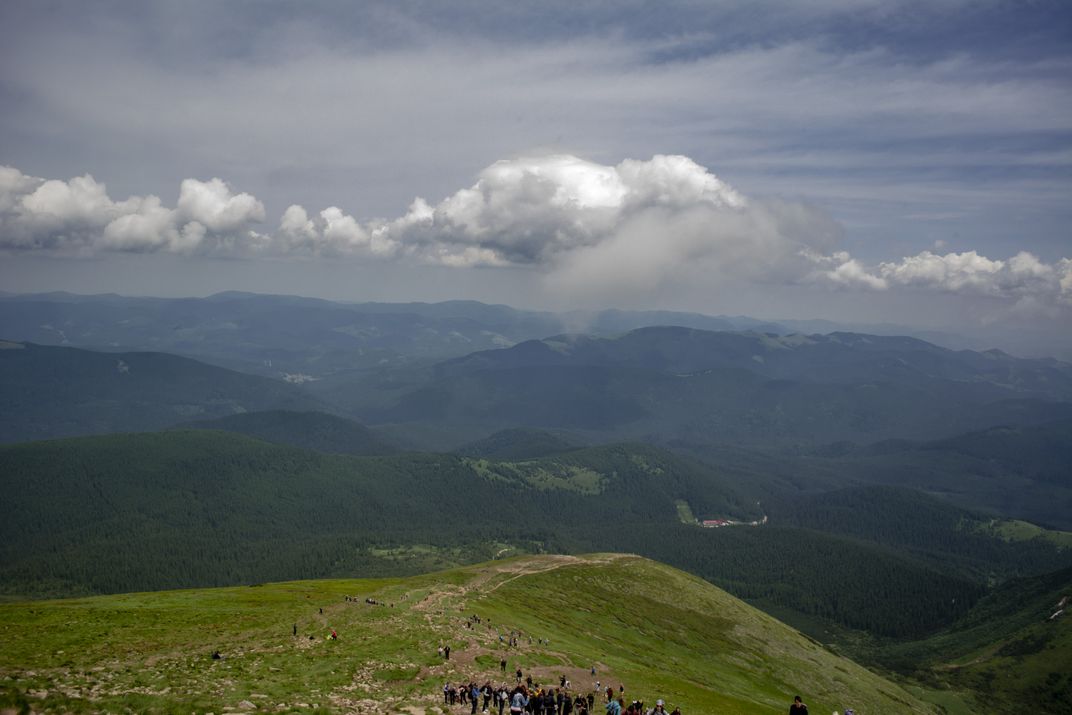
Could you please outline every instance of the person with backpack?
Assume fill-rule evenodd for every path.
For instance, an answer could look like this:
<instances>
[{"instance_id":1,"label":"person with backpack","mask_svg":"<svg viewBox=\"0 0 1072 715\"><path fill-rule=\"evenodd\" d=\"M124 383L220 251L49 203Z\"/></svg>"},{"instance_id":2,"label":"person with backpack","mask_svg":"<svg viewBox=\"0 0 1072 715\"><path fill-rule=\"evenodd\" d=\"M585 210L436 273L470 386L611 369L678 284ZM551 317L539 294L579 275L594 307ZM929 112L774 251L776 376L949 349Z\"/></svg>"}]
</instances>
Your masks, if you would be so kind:
<instances>
[{"instance_id":1,"label":"person with backpack","mask_svg":"<svg viewBox=\"0 0 1072 715\"><path fill-rule=\"evenodd\" d=\"M504 681L500 686L496 692L496 700L498 708L498 715L503 715L504 708L509 700L509 692Z\"/></svg>"},{"instance_id":2,"label":"person with backpack","mask_svg":"<svg viewBox=\"0 0 1072 715\"><path fill-rule=\"evenodd\" d=\"M524 712L529 703L525 686L518 685L515 689L511 698L510 713L513 715L519 715Z\"/></svg>"},{"instance_id":3,"label":"person with backpack","mask_svg":"<svg viewBox=\"0 0 1072 715\"><path fill-rule=\"evenodd\" d=\"M801 695L795 695L793 704L789 707L789 715L808 715L808 708L802 701Z\"/></svg>"},{"instance_id":4,"label":"person with backpack","mask_svg":"<svg viewBox=\"0 0 1072 715\"><path fill-rule=\"evenodd\" d=\"M543 707L545 715L556 715L557 709L556 697L554 692L549 686L543 695Z\"/></svg>"},{"instance_id":5,"label":"person with backpack","mask_svg":"<svg viewBox=\"0 0 1072 715\"><path fill-rule=\"evenodd\" d=\"M623 705L624 703L622 699L614 700L616 699L611 698L605 707L607 715L622 715L623 711Z\"/></svg>"}]
</instances>

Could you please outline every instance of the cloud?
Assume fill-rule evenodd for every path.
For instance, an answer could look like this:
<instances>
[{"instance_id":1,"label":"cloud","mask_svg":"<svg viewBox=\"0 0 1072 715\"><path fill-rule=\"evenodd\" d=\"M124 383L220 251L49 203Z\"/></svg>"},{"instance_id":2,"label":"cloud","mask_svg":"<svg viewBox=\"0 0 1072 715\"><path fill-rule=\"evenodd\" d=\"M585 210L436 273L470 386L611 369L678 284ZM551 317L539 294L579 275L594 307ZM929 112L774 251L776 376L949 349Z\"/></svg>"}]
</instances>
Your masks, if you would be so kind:
<instances>
[{"instance_id":1,"label":"cloud","mask_svg":"<svg viewBox=\"0 0 1072 715\"><path fill-rule=\"evenodd\" d=\"M746 197L689 157L666 154L607 166L563 153L498 160L481 171L474 183L433 204L418 197L399 218L361 220L334 205L312 214L299 204L289 205L274 232L262 234L252 228L266 218L263 204L249 193L237 192L222 180L183 179L173 210L152 195L112 201L103 185L88 175L61 182L30 177L11 167L0 168L0 247L18 251L93 252L164 252L255 257L259 255L348 257L353 260L406 262L455 268L512 267L534 271L551 294L612 299L690 287L694 292L727 284L821 286L853 292L923 291L1008 299L1026 307L1072 304L1072 261L1066 258L1050 265L1026 250L1006 259L989 258L974 250L939 254L929 251L869 266L840 248L843 229L824 212L801 202Z\"/></svg>"},{"instance_id":2,"label":"cloud","mask_svg":"<svg viewBox=\"0 0 1072 715\"><path fill-rule=\"evenodd\" d=\"M264 221L264 205L248 193L232 194L231 189L220 179L214 178L207 182L190 179L182 180L177 208L186 219L198 222L211 231L222 234L239 230L251 223Z\"/></svg>"},{"instance_id":3,"label":"cloud","mask_svg":"<svg viewBox=\"0 0 1072 715\"><path fill-rule=\"evenodd\" d=\"M474 186L460 190L433 207L418 199L404 218L381 229L404 245L405 253L441 260L448 254L456 264L472 260L492 265L521 264L547 265L574 251L601 245L621 232L625 225L650 210L672 215L698 210L714 212L740 210L747 204L743 197L689 158L681 156L656 156L647 161L626 160L616 166L606 166L568 155L551 155L498 161L483 170Z\"/></svg>"},{"instance_id":4,"label":"cloud","mask_svg":"<svg viewBox=\"0 0 1072 715\"><path fill-rule=\"evenodd\" d=\"M258 246L258 235L251 230L251 225L264 219L264 206L248 193L233 194L225 182L217 178L204 182L189 178L182 182L176 209L168 209L156 195L135 196L119 201L110 199L105 185L88 174L68 180L47 180L26 175L12 167L0 167L0 248L15 250L46 250L64 253L90 253L102 251L193 253L198 251L250 249Z\"/></svg>"}]
</instances>

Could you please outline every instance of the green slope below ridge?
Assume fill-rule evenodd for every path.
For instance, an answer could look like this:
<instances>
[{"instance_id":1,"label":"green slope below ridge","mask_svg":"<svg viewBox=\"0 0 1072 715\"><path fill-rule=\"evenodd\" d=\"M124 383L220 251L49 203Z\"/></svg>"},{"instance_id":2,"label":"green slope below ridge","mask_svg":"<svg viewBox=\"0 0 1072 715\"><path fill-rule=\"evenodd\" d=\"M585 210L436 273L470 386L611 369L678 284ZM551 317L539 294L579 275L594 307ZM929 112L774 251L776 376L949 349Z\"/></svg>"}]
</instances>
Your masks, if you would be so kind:
<instances>
[{"instance_id":1,"label":"green slope below ridge","mask_svg":"<svg viewBox=\"0 0 1072 715\"><path fill-rule=\"evenodd\" d=\"M633 555L597 554L580 557L558 556L525 557L406 579L297 582L225 589L134 594L65 601L0 604L0 632L6 645L0 654L0 703L46 713L120 711L162 713L190 711L460 713L469 708L442 706L443 682L514 680L499 672L499 657L505 657L509 674L519 667L539 683L557 686L560 676L570 679L574 691L588 693L596 684L625 687L625 700L642 699L649 707L659 696L687 715L704 713L737 714L784 711L794 694L801 693L815 714L853 707L859 713L937 713L899 686L831 653L792 629L697 578ZM498 636L521 632L517 648L502 645ZM440 643L453 647L449 661L436 656ZM334 628L340 640L326 639ZM221 660L208 657L218 649Z\"/></svg>"},{"instance_id":2,"label":"green slope below ridge","mask_svg":"<svg viewBox=\"0 0 1072 715\"><path fill-rule=\"evenodd\" d=\"M172 431L59 440L0 447L0 484L9 510L0 525L0 594L39 597L228 585L305 578L415 574L517 553L633 552L685 569L764 607L775 604L887 636L921 637L953 622L983 593L981 584L919 565L879 547L808 530L770 526L705 529L680 522L678 504L685 501L698 518L755 518L756 501L740 499L717 470L648 445L621 444L579 449L538 460L493 463L447 454L404 454L368 458L321 454L218 431Z\"/></svg>"},{"instance_id":3,"label":"green slope below ridge","mask_svg":"<svg viewBox=\"0 0 1072 715\"><path fill-rule=\"evenodd\" d=\"M216 585L370 572L369 547L432 544L444 547L487 543L507 538L550 550L582 550L591 526L616 521L677 521L675 499L686 499L703 511L735 512L734 494L709 469L645 445L619 445L577 450L553 459L519 463L477 463L456 455L424 454L366 457L321 454L223 432L190 430L66 439L0 447L0 481L10 513L0 526L0 586L9 593L60 595ZM462 559L462 563L492 557L477 550Z\"/></svg>"},{"instance_id":4,"label":"green slope below ridge","mask_svg":"<svg viewBox=\"0 0 1072 715\"><path fill-rule=\"evenodd\" d=\"M239 413L211 420L194 421L177 425L176 429L218 430L243 434L269 442L294 446L319 452L360 455L385 455L399 451L395 447L379 437L367 427L351 420L322 412L301 412L282 410Z\"/></svg>"}]
</instances>

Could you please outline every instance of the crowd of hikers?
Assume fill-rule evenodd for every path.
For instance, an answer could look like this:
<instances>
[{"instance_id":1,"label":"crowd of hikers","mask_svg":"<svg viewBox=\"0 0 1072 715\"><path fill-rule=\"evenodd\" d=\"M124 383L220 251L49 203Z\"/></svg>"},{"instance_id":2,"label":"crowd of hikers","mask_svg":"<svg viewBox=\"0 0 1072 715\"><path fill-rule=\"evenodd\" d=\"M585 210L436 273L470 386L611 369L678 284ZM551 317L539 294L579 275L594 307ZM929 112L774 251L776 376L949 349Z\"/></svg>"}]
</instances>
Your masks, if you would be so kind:
<instances>
[{"instance_id":1,"label":"crowd of hikers","mask_svg":"<svg viewBox=\"0 0 1072 715\"><path fill-rule=\"evenodd\" d=\"M481 684L475 679L459 683L445 682L442 688L443 704L449 707L469 708L471 715L545 715L682 715L680 708L667 711L664 699L657 699L654 706L646 707L643 700L626 701L624 685L619 684L617 690L596 680L597 670L593 664L590 673L594 682L590 690L576 689L564 674L560 675L557 687L552 684L542 685L534 680L531 672L527 677L519 667L514 674L516 683L510 685L504 680L495 685L489 678ZM511 629L508 634L500 631L497 637L501 647L517 648L523 638L531 646L534 642L533 636ZM465 628L473 630L482 625L493 633L498 629L492 627L490 619L484 619L474 614L463 619ZM798 694L789 708L790 715L808 715L807 707ZM449 645L439 645L438 656L449 661L451 649ZM499 662L499 669L503 678L507 677L507 657L504 653ZM540 645L550 644L546 638L538 638L534 641ZM850 715L852 711L846 710L845 715Z\"/></svg>"},{"instance_id":2,"label":"crowd of hikers","mask_svg":"<svg viewBox=\"0 0 1072 715\"><path fill-rule=\"evenodd\" d=\"M473 681L459 684L445 683L443 687L444 705L469 707L471 713L492 713L518 715L596 715L597 699L594 690L585 694L573 692L564 686L567 682L563 675L560 687L542 686L537 683L521 683L509 688L505 682L493 686L489 680L481 685ZM678 708L671 713L665 710L664 700L659 699L654 707L647 709L642 701L632 701L628 706L621 695L615 697L612 689L607 688L606 693L601 693L599 705L610 715L682 715Z\"/></svg>"},{"instance_id":3,"label":"crowd of hikers","mask_svg":"<svg viewBox=\"0 0 1072 715\"><path fill-rule=\"evenodd\" d=\"M586 693L574 692L572 684L564 674L560 675L558 687L544 686L534 681L530 673L526 678L519 667L515 672L516 684L510 688L505 681L496 686L487 679L481 686L474 680L462 683L445 682L442 689L444 704L448 706L468 706L472 715L479 711L482 715L504 715L508 712L512 715L598 715L597 702L607 715L682 715L679 707L668 713L663 699L658 699L654 706L646 709L643 700L633 700L626 706L624 685L619 685L617 693L610 685L604 689L600 681L595 681L593 688ZM789 715L808 715L807 707L798 694L790 707ZM501 633L498 637L501 644L517 647L522 636L520 632L510 631L508 638ZM480 617L473 615L465 619L465 628L472 629L484 622ZM438 647L438 656L449 661L451 650L450 645L442 645ZM500 659L500 672L505 673L507 669L506 655ZM365 603L372 605L387 605L366 597ZM332 628L329 639L338 640L337 632ZM549 640L540 638L536 641L541 645L549 644ZM217 650L212 656L213 660L221 657ZM844 715L852 715L853 710L846 710ZM596 669L593 665L591 675L596 676ZM530 635L527 639L530 646L533 642ZM292 634L297 635L297 623ZM491 629L490 619L485 626ZM357 598L346 597L347 602Z\"/></svg>"},{"instance_id":4,"label":"crowd of hikers","mask_svg":"<svg viewBox=\"0 0 1072 715\"><path fill-rule=\"evenodd\" d=\"M617 693L610 687L603 689L597 680L593 689L586 693L574 692L572 684L564 675L560 676L558 686L549 685L545 686L533 681L531 674L523 679L523 672L519 669L515 672L516 684L509 687L505 681L494 686L489 679L482 684L473 681L458 683L445 682L442 691L444 705L469 707L471 713L504 715L508 712L513 715L597 715L597 703L609 715L681 715L680 709L674 709L672 713L667 711L663 700L659 699L653 707L646 709L642 701L635 700L626 705L624 697L624 686L620 685ZM506 672L506 657L500 661L500 671ZM442 646L439 650L441 655L446 650Z\"/></svg>"}]
</instances>

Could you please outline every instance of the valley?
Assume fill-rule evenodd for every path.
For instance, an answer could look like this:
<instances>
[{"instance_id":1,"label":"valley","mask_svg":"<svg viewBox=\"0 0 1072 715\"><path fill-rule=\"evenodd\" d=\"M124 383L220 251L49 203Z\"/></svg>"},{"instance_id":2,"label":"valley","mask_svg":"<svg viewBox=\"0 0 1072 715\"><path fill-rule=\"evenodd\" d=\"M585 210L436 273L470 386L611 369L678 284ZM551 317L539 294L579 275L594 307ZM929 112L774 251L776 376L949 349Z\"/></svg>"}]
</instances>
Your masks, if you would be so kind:
<instances>
[{"instance_id":1,"label":"valley","mask_svg":"<svg viewBox=\"0 0 1072 715\"><path fill-rule=\"evenodd\" d=\"M425 321L467 318L472 331L514 335L500 347L453 355L445 344L396 343L399 358L365 365L322 362L316 341L293 353L286 367L156 353L45 346L9 340L0 354L0 391L10 409L0 424L0 480L9 511L0 529L0 592L8 607L5 633L25 644L5 666L8 702L56 712L118 708L171 713L176 702L201 696L205 710L371 712L384 703L400 712L437 712L433 679L465 677L463 664L490 678L497 641L473 640L470 623L449 669L414 643L458 634L449 610L476 608L554 635L525 649L538 678L557 668L581 677L589 659L645 689L679 697L693 711L746 712L774 707L794 689L782 665L818 684L809 699L831 710L895 698L895 711L966 713L984 701L1003 713L1028 703L1040 712L1062 712L1067 685L1053 665L1069 652L1066 617L1043 622L1038 615L1068 592L1072 553L1072 367L1060 362L946 349L912 338L850 334L802 335L627 324L650 316L615 317L624 333L526 338L523 330L553 327L554 314L522 315L496 305L409 306ZM715 625L658 598L624 621L636 601L654 597L643 583L606 592L599 584L622 569L675 583L676 597L702 585L742 606L719 605L752 624L761 612L786 624L781 644L743 656L740 641L707 643ZM159 672L65 655L128 627L112 620L112 605L128 602L179 629L163 652L144 642L145 657L168 665ZM395 315L396 307L347 306L273 298L268 306L300 306L304 328L316 332L324 315ZM216 640L198 641L183 594L232 614L245 602L260 616L203 623ZM623 651L657 636L652 623L664 623L671 667L654 670ZM65 645L50 619L87 607L94 627L67 618L81 646ZM273 640L264 629L275 620L318 630L313 641ZM328 602L329 619L308 619L286 601L296 592ZM61 304L88 311L142 309L136 300L80 301L67 296ZM355 596L395 604L397 617L367 621ZM844 663L815 670L811 649L856 662L839 682ZM57 635L56 644L35 649L22 622ZM343 653L351 630L379 655ZM307 659L316 677L292 673L287 654ZM252 307L261 299L227 295L207 300ZM272 348L255 331L246 334L252 354ZM401 599L434 602L439 621ZM396 337L433 334L395 321ZM324 628L341 625L340 642L322 641ZM868 685L862 667L893 683ZM225 655L205 670L204 650ZM365 348L338 345L337 358ZM608 605L582 604L596 592ZM704 668L723 675L705 685ZM316 380L285 379L299 370Z\"/></svg>"}]
</instances>

